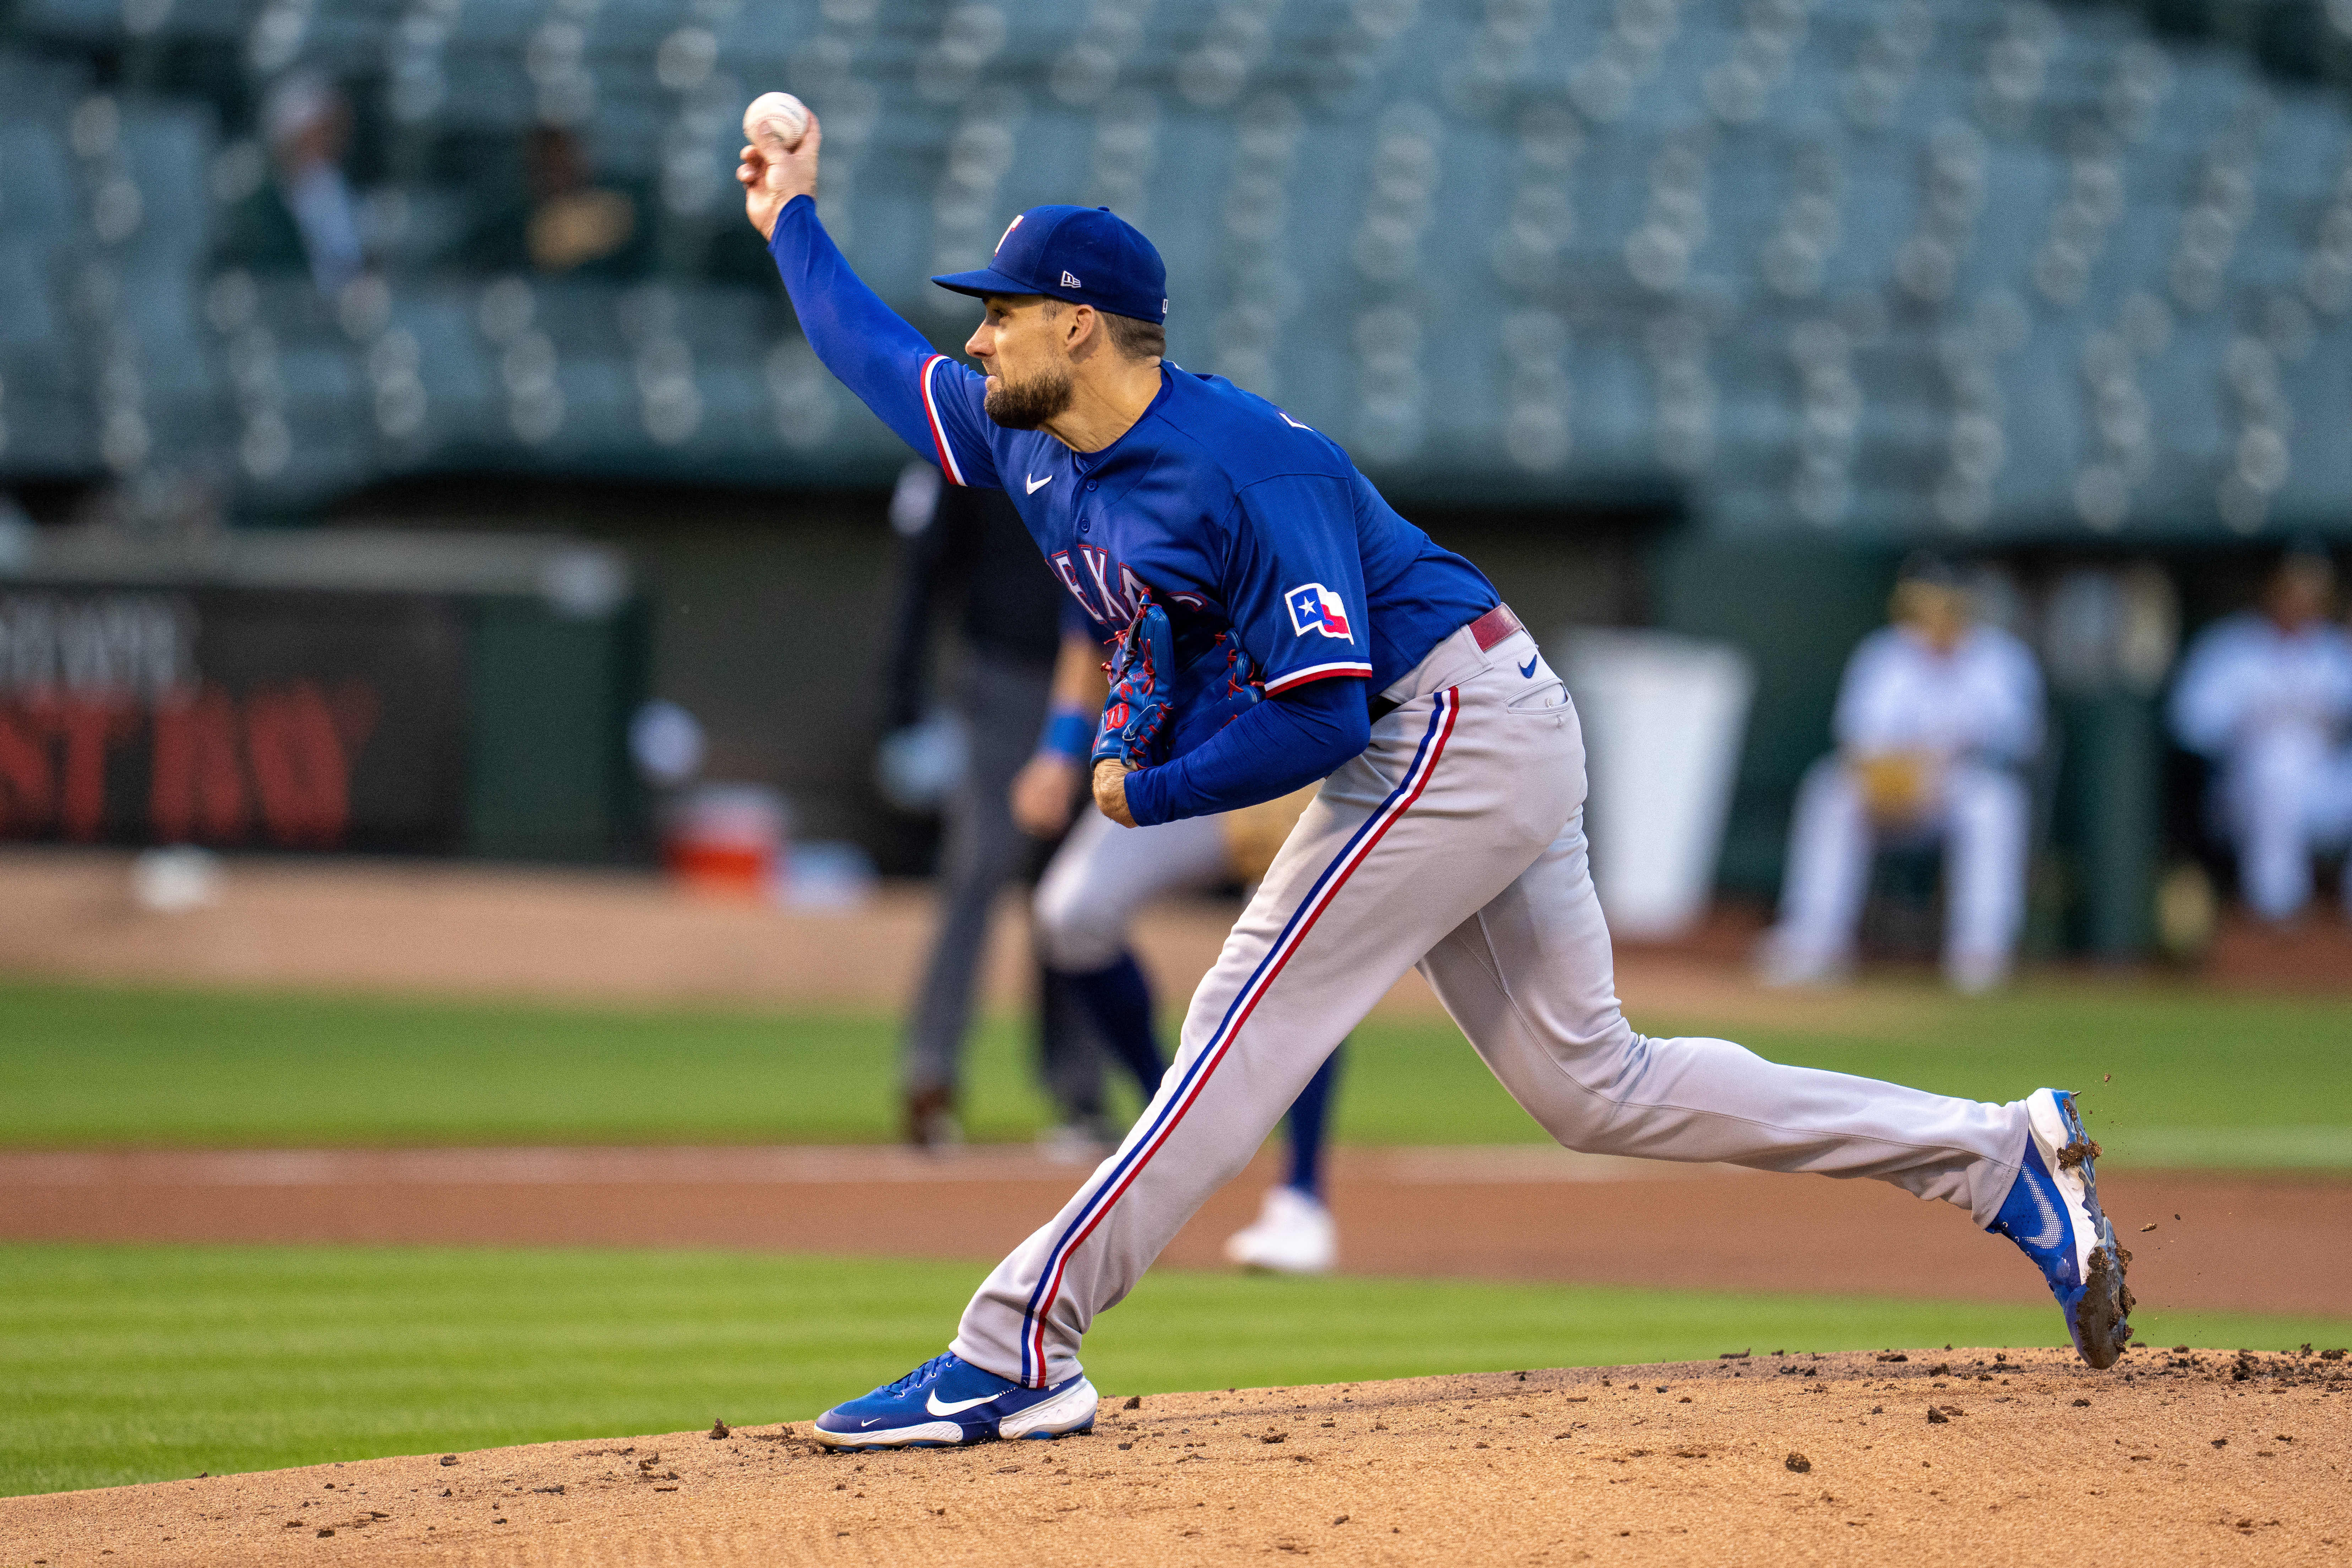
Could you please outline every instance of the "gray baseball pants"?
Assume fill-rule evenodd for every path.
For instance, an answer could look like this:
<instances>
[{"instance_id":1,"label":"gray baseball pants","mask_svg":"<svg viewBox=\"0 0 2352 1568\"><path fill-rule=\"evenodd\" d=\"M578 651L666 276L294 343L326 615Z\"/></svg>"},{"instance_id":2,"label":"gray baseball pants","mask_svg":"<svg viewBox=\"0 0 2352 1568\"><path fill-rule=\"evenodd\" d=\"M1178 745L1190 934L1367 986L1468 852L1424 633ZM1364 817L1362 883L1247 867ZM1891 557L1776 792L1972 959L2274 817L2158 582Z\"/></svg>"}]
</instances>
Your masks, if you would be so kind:
<instances>
[{"instance_id":1,"label":"gray baseball pants","mask_svg":"<svg viewBox=\"0 0 2352 1568\"><path fill-rule=\"evenodd\" d=\"M1991 1222L2015 1177L2028 1134L2024 1105L1966 1101L1841 1074L1770 1064L1727 1040L1643 1037L1626 1024L1614 994L1610 941L1590 876L1581 819L1586 780L1580 728L1564 689L1524 632L1481 650L1465 627L1384 694L1402 704L1374 725L1370 747L1328 779L1282 849L1191 1003L1176 1061L1145 1114L1058 1215L1003 1261L969 1303L951 1348L968 1362L1036 1387L1077 1373L1079 1343L1097 1314L1119 1301L1200 1204L1241 1171L1319 1063L1408 968L1417 965L1497 1079L1560 1143L1578 1151L1874 1178L1968 1207L1980 1226Z\"/></svg>"}]
</instances>

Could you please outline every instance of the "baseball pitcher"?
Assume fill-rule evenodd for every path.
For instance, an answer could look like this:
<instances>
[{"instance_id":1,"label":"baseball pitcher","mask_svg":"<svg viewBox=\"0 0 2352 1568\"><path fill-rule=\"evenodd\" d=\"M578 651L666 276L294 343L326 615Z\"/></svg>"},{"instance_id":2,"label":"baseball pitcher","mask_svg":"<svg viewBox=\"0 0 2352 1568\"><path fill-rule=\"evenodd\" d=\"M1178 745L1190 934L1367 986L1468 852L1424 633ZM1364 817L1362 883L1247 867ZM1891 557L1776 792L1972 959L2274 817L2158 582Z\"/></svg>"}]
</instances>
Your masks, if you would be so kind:
<instances>
[{"instance_id":1,"label":"baseball pitcher","mask_svg":"<svg viewBox=\"0 0 2352 1568\"><path fill-rule=\"evenodd\" d=\"M1122 641L1093 758L1096 804L1122 826L1229 811L1321 782L1191 1002L1174 1065L1119 1149L978 1289L946 1353L818 1419L824 1443L869 1448L1054 1436L1090 1428L1097 1402L1078 1354L1094 1317L1120 1300L1196 1207L1243 1167L1326 1056L1409 966L1417 966L1500 1083L1562 1144L1580 1151L1879 1179L1958 1205L2021 1246L2042 1270L2084 1359L2109 1366L2129 1335L2123 1257L2096 1198L2090 1143L2070 1095L2044 1089L2005 1105L1966 1101L1840 1074L1774 1065L1721 1039L1644 1037L1627 1025L1613 992L1612 949L1588 868L1581 731L1561 682L1483 574L1391 510L1338 445L1261 397L1164 362L1165 270L1146 237L1105 209L1036 206L1010 222L987 268L933 279L979 300L983 317L965 346L978 372L938 353L856 278L815 216L821 128L812 118L795 135L761 131L737 172L811 344L832 371L955 484L1003 488L1065 587ZM1237 678L1265 696L1236 712L1225 704Z\"/></svg>"}]
</instances>

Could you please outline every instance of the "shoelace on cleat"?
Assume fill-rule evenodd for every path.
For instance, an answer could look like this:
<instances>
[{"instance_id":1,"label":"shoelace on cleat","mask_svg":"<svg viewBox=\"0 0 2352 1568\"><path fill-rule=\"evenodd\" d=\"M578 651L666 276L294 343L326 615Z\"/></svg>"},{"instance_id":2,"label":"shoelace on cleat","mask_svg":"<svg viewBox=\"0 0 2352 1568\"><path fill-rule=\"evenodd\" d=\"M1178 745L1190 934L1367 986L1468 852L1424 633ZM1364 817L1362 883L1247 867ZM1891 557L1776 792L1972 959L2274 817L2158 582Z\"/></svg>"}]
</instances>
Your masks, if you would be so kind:
<instances>
[{"instance_id":1,"label":"shoelace on cleat","mask_svg":"<svg viewBox=\"0 0 2352 1568\"><path fill-rule=\"evenodd\" d=\"M951 1356L950 1352L929 1359L898 1380L887 1385L881 1392L890 1394L898 1394L922 1385L939 1375Z\"/></svg>"}]
</instances>

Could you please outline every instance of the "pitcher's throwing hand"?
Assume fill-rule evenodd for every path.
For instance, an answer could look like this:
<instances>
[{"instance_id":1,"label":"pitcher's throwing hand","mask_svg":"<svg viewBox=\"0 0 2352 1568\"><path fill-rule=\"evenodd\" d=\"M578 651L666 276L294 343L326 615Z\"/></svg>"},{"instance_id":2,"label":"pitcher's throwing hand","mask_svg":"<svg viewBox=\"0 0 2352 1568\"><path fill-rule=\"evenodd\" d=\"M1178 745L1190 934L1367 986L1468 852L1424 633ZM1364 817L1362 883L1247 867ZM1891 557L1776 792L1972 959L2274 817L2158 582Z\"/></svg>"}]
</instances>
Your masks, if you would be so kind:
<instances>
[{"instance_id":1,"label":"pitcher's throwing hand","mask_svg":"<svg viewBox=\"0 0 2352 1568\"><path fill-rule=\"evenodd\" d=\"M771 100L790 98L783 94L765 94L747 110L745 120L746 142L740 151L736 178L745 187L746 216L764 238L771 237L782 209L797 196L815 195L822 128L814 113L801 108L806 125L795 142L787 142L788 116L761 111Z\"/></svg>"}]
</instances>

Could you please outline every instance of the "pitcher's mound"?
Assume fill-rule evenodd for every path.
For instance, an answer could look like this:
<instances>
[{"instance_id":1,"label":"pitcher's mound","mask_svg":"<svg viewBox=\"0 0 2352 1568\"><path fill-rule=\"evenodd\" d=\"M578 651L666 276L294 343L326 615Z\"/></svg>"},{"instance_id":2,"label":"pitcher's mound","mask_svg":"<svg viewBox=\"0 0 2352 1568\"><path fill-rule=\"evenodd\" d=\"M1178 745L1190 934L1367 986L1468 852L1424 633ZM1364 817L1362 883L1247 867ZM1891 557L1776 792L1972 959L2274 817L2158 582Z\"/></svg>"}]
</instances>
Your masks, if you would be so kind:
<instances>
[{"instance_id":1,"label":"pitcher's mound","mask_svg":"<svg viewBox=\"0 0 2352 1568\"><path fill-rule=\"evenodd\" d=\"M814 1448L803 1425L544 1444L0 1501L0 1562L185 1563L748 1564L808 1561L945 1564L1234 1562L1298 1553L1370 1563L1944 1563L2127 1562L2342 1562L2352 1559L2352 1384L2342 1352L2286 1356L2138 1350L2105 1373L2053 1351L1921 1351L1815 1356L1755 1346L1751 1354L1706 1363L1500 1373L1324 1386L1107 1398L1092 1436L960 1449L833 1456Z\"/></svg>"}]
</instances>

